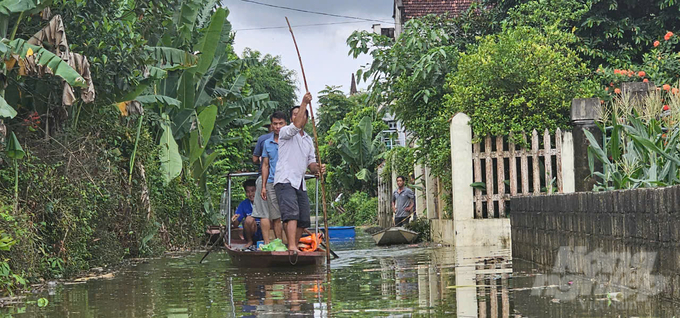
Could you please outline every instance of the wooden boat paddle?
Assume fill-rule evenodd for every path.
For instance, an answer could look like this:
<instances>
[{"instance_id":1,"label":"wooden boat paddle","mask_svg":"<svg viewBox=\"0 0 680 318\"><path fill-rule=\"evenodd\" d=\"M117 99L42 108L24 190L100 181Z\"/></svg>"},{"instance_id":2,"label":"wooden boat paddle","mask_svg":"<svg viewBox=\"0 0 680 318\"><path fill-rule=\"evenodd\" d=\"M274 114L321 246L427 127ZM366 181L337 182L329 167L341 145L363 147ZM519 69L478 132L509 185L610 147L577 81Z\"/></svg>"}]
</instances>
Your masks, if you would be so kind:
<instances>
[{"instance_id":1,"label":"wooden boat paddle","mask_svg":"<svg viewBox=\"0 0 680 318\"><path fill-rule=\"evenodd\" d=\"M224 238L223 232L220 228L220 232L219 236L209 249L208 249L206 253L201 259L199 262L200 265L204 259L209 255L214 248L217 243L223 241L223 236Z\"/></svg>"},{"instance_id":2,"label":"wooden boat paddle","mask_svg":"<svg viewBox=\"0 0 680 318\"><path fill-rule=\"evenodd\" d=\"M411 218L412 215L416 213L416 210L415 210L405 218L401 220L398 224L395 224L395 227L397 227L403 223L405 221Z\"/></svg>"},{"instance_id":3,"label":"wooden boat paddle","mask_svg":"<svg viewBox=\"0 0 680 318\"><path fill-rule=\"evenodd\" d=\"M324 177L324 173L319 173L318 176L321 186L324 221L324 225L326 233L325 238L325 242L327 247L329 245L328 224L326 200L326 193ZM313 107L310 102L309 106L309 110L312 123L313 132L314 138L314 143L318 165L320 170L322 166L318 143L318 136L316 127L316 123L314 117ZM301 67L301 71L306 92L309 92L305 74L298 46L296 42L292 28L287 17L285 17L294 43ZM327 264L330 265L330 248L326 249ZM317 200L318 203L318 197Z\"/></svg>"}]
</instances>

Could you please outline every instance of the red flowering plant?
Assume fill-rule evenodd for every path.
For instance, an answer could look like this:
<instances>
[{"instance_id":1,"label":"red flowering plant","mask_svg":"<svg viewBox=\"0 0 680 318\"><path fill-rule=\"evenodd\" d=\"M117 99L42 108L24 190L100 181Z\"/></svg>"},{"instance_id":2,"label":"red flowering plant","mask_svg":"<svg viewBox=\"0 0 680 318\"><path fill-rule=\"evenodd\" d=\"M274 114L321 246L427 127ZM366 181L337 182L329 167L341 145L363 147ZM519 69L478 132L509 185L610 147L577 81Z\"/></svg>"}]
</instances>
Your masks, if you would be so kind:
<instances>
[{"instance_id":1,"label":"red flowering plant","mask_svg":"<svg viewBox=\"0 0 680 318\"><path fill-rule=\"evenodd\" d=\"M655 83L658 87L665 84L676 85L680 77L680 38L672 32L667 32L663 39L656 42L654 47L649 53L645 54L643 62L643 67L647 72L651 81Z\"/></svg>"},{"instance_id":2,"label":"red flowering plant","mask_svg":"<svg viewBox=\"0 0 680 318\"><path fill-rule=\"evenodd\" d=\"M41 123L40 116L37 112L33 112L28 114L24 119L21 125L26 127L30 130L32 131L36 131Z\"/></svg>"},{"instance_id":3,"label":"red flowering plant","mask_svg":"<svg viewBox=\"0 0 680 318\"><path fill-rule=\"evenodd\" d=\"M642 65L628 65L617 68L613 67L600 67L596 72L596 77L602 84L604 89L599 96L604 102L609 102L620 93L621 84L625 82L650 82L667 92L674 93L678 91L671 91L672 86L677 86L680 79L680 43L680 39L675 33L668 31L663 38L654 42L651 51L644 56Z\"/></svg>"}]
</instances>

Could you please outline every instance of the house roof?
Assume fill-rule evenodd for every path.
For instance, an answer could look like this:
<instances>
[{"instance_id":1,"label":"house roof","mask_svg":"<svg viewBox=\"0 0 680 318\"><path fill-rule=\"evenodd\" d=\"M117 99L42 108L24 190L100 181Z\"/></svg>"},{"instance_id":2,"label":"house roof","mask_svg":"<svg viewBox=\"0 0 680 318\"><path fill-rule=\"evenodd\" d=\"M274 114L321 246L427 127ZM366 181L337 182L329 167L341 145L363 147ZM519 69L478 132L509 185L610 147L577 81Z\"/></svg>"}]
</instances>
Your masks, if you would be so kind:
<instances>
[{"instance_id":1,"label":"house roof","mask_svg":"<svg viewBox=\"0 0 680 318\"><path fill-rule=\"evenodd\" d=\"M468 9L470 5L474 0L402 0L403 8L403 15L402 17L403 21L424 16L430 14L440 15L448 12L452 15L458 15Z\"/></svg>"}]
</instances>

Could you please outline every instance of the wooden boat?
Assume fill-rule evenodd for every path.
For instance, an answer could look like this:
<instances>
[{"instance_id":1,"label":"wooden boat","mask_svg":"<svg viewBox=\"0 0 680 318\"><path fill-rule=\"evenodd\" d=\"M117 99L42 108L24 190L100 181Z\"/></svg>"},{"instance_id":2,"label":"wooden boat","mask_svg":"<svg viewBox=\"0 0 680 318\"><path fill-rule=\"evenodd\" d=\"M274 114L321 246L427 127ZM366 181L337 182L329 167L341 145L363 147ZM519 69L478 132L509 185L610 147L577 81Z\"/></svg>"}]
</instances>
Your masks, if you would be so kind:
<instances>
[{"instance_id":1,"label":"wooden boat","mask_svg":"<svg viewBox=\"0 0 680 318\"><path fill-rule=\"evenodd\" d=\"M297 267L308 266L323 265L326 259L326 255L325 251L306 252L298 252L297 256L286 251L279 252L263 251L242 251L246 244L245 240L241 238L242 232L241 228L232 229L231 245L224 244L227 251L233 264L240 267L256 268L275 267L289 267L293 266Z\"/></svg>"},{"instance_id":2,"label":"wooden boat","mask_svg":"<svg viewBox=\"0 0 680 318\"><path fill-rule=\"evenodd\" d=\"M391 227L389 228L372 234L372 238L373 238L377 245L387 245L406 244L413 243L417 237L419 233L409 230L408 230L403 227Z\"/></svg>"},{"instance_id":3,"label":"wooden boat","mask_svg":"<svg viewBox=\"0 0 680 318\"><path fill-rule=\"evenodd\" d=\"M254 251L242 251L247 242L241 237L243 237L241 228L236 228L226 232L230 233L225 238L225 246L232 262L235 266L254 268L275 267L306 266L321 265L326 262L326 251L322 250L318 250L313 252L299 252L295 255L287 251L280 252L262 251L258 250ZM231 207L232 181L232 177L248 177L255 178L259 174L256 172L240 172L227 174L227 187L224 191L221 199L220 210L225 217L227 228L231 228L232 206ZM316 178L312 175L306 175L305 179ZM318 206L316 209L316 219L318 220ZM315 221L317 229L318 227L318 221ZM318 188L318 179L317 181L317 190Z\"/></svg>"},{"instance_id":4,"label":"wooden boat","mask_svg":"<svg viewBox=\"0 0 680 318\"><path fill-rule=\"evenodd\" d=\"M286 251L279 252L267 251L242 251L246 244L245 240L239 237L232 237L232 242L230 246L225 246L233 264L240 267L256 268L275 267L289 267L293 266L297 267L323 265L326 260L326 255L325 251L306 252L299 252L295 255Z\"/></svg>"}]
</instances>

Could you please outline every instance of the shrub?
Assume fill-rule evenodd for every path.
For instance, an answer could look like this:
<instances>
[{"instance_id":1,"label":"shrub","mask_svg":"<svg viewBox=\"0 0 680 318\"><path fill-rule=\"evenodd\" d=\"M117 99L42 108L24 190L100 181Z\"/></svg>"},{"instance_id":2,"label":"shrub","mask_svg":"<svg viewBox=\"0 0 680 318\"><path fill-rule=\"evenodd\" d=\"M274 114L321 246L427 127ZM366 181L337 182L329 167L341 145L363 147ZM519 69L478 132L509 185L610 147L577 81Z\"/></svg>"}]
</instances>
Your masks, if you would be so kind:
<instances>
[{"instance_id":1,"label":"shrub","mask_svg":"<svg viewBox=\"0 0 680 318\"><path fill-rule=\"evenodd\" d=\"M406 225L405 228L414 231L418 233L418 235L415 242L421 242L425 241L426 242L431 240L430 231L430 223L428 219L423 217L420 217Z\"/></svg>"},{"instance_id":2,"label":"shrub","mask_svg":"<svg viewBox=\"0 0 680 318\"><path fill-rule=\"evenodd\" d=\"M340 206L342 212L336 210L331 218L329 223L337 225L349 225L356 226L361 225L374 224L376 221L378 205L378 200L376 196L371 198L364 192L355 192L344 202Z\"/></svg>"},{"instance_id":3,"label":"shrub","mask_svg":"<svg viewBox=\"0 0 680 318\"><path fill-rule=\"evenodd\" d=\"M604 137L601 141L597 139L589 132L585 131L589 141L589 164L591 172L596 178L597 183L594 187L594 191L666 186L680 184L680 152L678 148L680 141L680 97L669 87L668 92L664 90L653 90L647 97L640 99L625 95L617 95L612 102L605 105L603 115L603 121L600 128ZM602 164L602 171L595 171L595 159Z\"/></svg>"},{"instance_id":4,"label":"shrub","mask_svg":"<svg viewBox=\"0 0 680 318\"><path fill-rule=\"evenodd\" d=\"M590 97L596 92L597 86L593 81L588 79L589 71L574 51L566 45L574 41L574 36L550 29L542 31L532 28L523 27L504 31L497 35L490 35L480 39L478 46L465 53L461 53L457 71L448 77L447 87L450 91L445 98L450 114L464 112L471 117L470 125L477 136L492 135L507 135L512 132L518 134L524 131L563 128L568 127L571 102L573 98Z\"/></svg>"}]
</instances>

